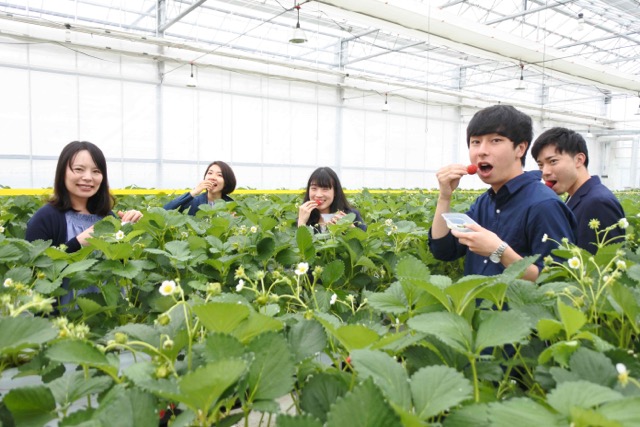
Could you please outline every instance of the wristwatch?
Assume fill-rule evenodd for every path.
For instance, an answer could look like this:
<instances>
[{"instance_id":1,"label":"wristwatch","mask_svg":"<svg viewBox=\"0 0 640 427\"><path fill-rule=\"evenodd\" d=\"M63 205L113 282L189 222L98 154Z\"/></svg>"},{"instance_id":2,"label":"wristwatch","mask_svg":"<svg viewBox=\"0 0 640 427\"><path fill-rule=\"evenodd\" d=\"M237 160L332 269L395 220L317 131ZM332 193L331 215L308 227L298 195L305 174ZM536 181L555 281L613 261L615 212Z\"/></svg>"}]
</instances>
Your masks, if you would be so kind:
<instances>
[{"instance_id":1,"label":"wristwatch","mask_svg":"<svg viewBox=\"0 0 640 427\"><path fill-rule=\"evenodd\" d=\"M502 241L498 247L494 252L490 254L489 259L494 263L499 263L504 252L509 246L506 242Z\"/></svg>"}]
</instances>

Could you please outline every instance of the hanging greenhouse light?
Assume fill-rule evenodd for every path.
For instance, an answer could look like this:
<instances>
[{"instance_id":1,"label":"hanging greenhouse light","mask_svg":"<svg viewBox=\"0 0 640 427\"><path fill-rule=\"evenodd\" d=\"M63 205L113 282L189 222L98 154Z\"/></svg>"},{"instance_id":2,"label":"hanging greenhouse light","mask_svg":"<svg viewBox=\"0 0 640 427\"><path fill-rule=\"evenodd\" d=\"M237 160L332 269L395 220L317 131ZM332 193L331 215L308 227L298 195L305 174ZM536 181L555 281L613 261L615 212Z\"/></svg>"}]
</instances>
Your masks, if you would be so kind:
<instances>
[{"instance_id":1,"label":"hanging greenhouse light","mask_svg":"<svg viewBox=\"0 0 640 427\"><path fill-rule=\"evenodd\" d=\"M579 13L578 16L577 20L577 24L575 28L576 31L579 32L583 31L585 27L585 21L583 13Z\"/></svg>"},{"instance_id":2,"label":"hanging greenhouse light","mask_svg":"<svg viewBox=\"0 0 640 427\"><path fill-rule=\"evenodd\" d=\"M298 44L305 43L307 40L306 36L304 32L300 27L300 18L299 20L300 12L300 4L295 3L294 7L297 11L297 22L292 36L289 40L290 43Z\"/></svg>"},{"instance_id":3,"label":"hanging greenhouse light","mask_svg":"<svg viewBox=\"0 0 640 427\"><path fill-rule=\"evenodd\" d=\"M382 111L387 112L390 110L388 102L388 95L389 94L385 93L385 99L384 103L382 107Z\"/></svg>"},{"instance_id":4,"label":"hanging greenhouse light","mask_svg":"<svg viewBox=\"0 0 640 427\"><path fill-rule=\"evenodd\" d=\"M591 133L590 128L590 126L588 126L588 129L586 133L585 134L586 137L591 137L595 136Z\"/></svg>"},{"instance_id":5,"label":"hanging greenhouse light","mask_svg":"<svg viewBox=\"0 0 640 427\"><path fill-rule=\"evenodd\" d=\"M197 80L195 76L194 75L194 64L192 63L190 64L191 68L190 76L188 79L186 83L186 87L192 87L192 88L197 86Z\"/></svg>"},{"instance_id":6,"label":"hanging greenhouse light","mask_svg":"<svg viewBox=\"0 0 640 427\"><path fill-rule=\"evenodd\" d=\"M517 91L521 91L526 90L526 85L524 84L523 75L523 71L524 65L521 61L520 66L520 78L518 84L515 89Z\"/></svg>"}]
</instances>

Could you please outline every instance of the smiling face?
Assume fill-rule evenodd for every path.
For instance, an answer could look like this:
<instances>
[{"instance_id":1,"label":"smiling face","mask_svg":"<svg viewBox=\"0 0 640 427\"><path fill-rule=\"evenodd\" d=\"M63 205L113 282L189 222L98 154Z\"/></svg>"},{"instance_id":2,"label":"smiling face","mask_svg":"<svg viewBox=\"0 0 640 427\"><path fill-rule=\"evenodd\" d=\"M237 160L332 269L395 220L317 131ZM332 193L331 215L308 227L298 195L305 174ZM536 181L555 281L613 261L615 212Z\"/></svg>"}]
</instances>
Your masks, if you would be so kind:
<instances>
[{"instance_id":1,"label":"smiling face","mask_svg":"<svg viewBox=\"0 0 640 427\"><path fill-rule=\"evenodd\" d=\"M222 191L224 187L225 182L221 168L216 163L210 166L205 175L205 179L213 183L213 187L207 191L210 199L218 199L222 197Z\"/></svg>"},{"instance_id":2,"label":"smiling face","mask_svg":"<svg viewBox=\"0 0 640 427\"><path fill-rule=\"evenodd\" d=\"M543 147L540 151L536 159L538 166L542 172L542 179L554 185L548 185L558 194L568 193L569 195L573 195L577 189L581 186L588 177L588 172L584 180L582 170L586 170L584 167L585 155L581 153L573 155L567 152L559 153L555 145L550 144Z\"/></svg>"},{"instance_id":3,"label":"smiling face","mask_svg":"<svg viewBox=\"0 0 640 427\"><path fill-rule=\"evenodd\" d=\"M333 187L324 187L320 186L313 182L309 187L309 199L318 202L319 204L317 208L321 213L330 213L331 204L333 203L335 193Z\"/></svg>"},{"instance_id":4,"label":"smiling face","mask_svg":"<svg viewBox=\"0 0 640 427\"><path fill-rule=\"evenodd\" d=\"M469 155L471 163L478 166L477 174L483 182L491 185L492 189L496 192L507 182L523 172L521 158L525 155L528 143L522 142L514 147L514 143L507 137L495 133L491 133L480 136L471 136L469 139Z\"/></svg>"},{"instance_id":5,"label":"smiling face","mask_svg":"<svg viewBox=\"0 0 640 427\"><path fill-rule=\"evenodd\" d=\"M69 194L73 208L79 212L88 213L87 208L88 199L97 193L103 180L103 172L98 168L88 150L81 150L72 158L66 171L65 176L65 186Z\"/></svg>"}]
</instances>

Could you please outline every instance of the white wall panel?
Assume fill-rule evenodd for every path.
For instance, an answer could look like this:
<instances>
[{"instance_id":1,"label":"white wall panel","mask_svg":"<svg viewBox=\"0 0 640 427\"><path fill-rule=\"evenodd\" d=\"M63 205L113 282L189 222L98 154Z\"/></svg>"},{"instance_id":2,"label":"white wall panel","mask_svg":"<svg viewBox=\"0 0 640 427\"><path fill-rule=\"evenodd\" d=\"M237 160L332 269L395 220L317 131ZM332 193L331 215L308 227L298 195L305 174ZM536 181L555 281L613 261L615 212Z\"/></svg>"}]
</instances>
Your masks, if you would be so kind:
<instances>
[{"instance_id":1,"label":"white wall panel","mask_svg":"<svg viewBox=\"0 0 640 427\"><path fill-rule=\"evenodd\" d=\"M0 136L0 152L7 155L14 155L18 154L27 155L30 153L29 111L30 106L29 97L29 85L28 74L18 70L0 67Z\"/></svg>"},{"instance_id":2,"label":"white wall panel","mask_svg":"<svg viewBox=\"0 0 640 427\"><path fill-rule=\"evenodd\" d=\"M122 146L122 83L118 81L86 77L79 77L78 81L80 97L78 97L79 113L79 134L78 139L92 142L99 146L107 157L122 157L123 153Z\"/></svg>"},{"instance_id":3,"label":"white wall panel","mask_svg":"<svg viewBox=\"0 0 640 427\"><path fill-rule=\"evenodd\" d=\"M254 95L260 95L262 88L262 83L260 79L250 75L246 75L234 73L229 80L229 90L233 92L253 94Z\"/></svg>"},{"instance_id":4,"label":"white wall panel","mask_svg":"<svg viewBox=\"0 0 640 427\"><path fill-rule=\"evenodd\" d=\"M4 186L14 188L22 188L27 187L26 183L31 182L30 172L31 174L30 163L28 160L5 159L0 159L0 182L0 186ZM51 175L50 181L53 182L53 175ZM46 184L41 186L47 186Z\"/></svg>"},{"instance_id":5,"label":"white wall panel","mask_svg":"<svg viewBox=\"0 0 640 427\"><path fill-rule=\"evenodd\" d=\"M351 189L355 189L368 187L371 184L366 181L365 171L358 169L351 169L345 168L339 173L339 177L344 188Z\"/></svg>"},{"instance_id":6,"label":"white wall panel","mask_svg":"<svg viewBox=\"0 0 640 427\"><path fill-rule=\"evenodd\" d=\"M30 46L26 44L12 43L6 43L2 45L2 61L4 62L21 65L28 63L28 46Z\"/></svg>"},{"instance_id":7,"label":"white wall panel","mask_svg":"<svg viewBox=\"0 0 640 427\"><path fill-rule=\"evenodd\" d=\"M191 188L199 181L207 164L215 159L230 163L238 177L238 188L303 188L315 167L329 166L337 171L346 188L436 188L435 171L449 163L469 163L464 131L470 116L465 110L466 123L460 123L460 110L456 107L433 105L427 108L422 100L405 98L397 92L388 96L390 111L383 113L384 93L335 88L288 79L270 79L263 75L234 72L207 67L195 68L199 87L187 89L184 85L191 67L168 63L163 67L166 74L160 83L156 61L120 56L109 51L98 52L92 57L53 45L9 46L0 62L0 133L0 163L12 166L0 172L0 185L45 187L52 186L55 160L64 145L75 139L89 140L102 148L108 158L112 187L132 186L160 188ZM629 150L620 145L612 153L610 182L614 188L624 187L626 176L620 176L622 170L629 171ZM461 188L487 188L476 176L461 181ZM593 174L606 167L593 160ZM533 161L528 155L527 169L536 169ZM14 165L27 170L14 173ZM631 107L615 104L616 109Z\"/></svg>"},{"instance_id":8,"label":"white wall panel","mask_svg":"<svg viewBox=\"0 0 640 427\"><path fill-rule=\"evenodd\" d=\"M188 88L183 88L165 87L163 91L163 104L162 125L163 133L162 158L170 160L194 160L198 158L198 146L195 135L196 117L196 109L198 94L194 89Z\"/></svg>"},{"instance_id":9,"label":"white wall panel","mask_svg":"<svg viewBox=\"0 0 640 427\"><path fill-rule=\"evenodd\" d=\"M346 167L353 166L360 166L364 157L366 124L365 120L366 112L349 108L344 108L342 111L342 141L341 154L342 165Z\"/></svg>"},{"instance_id":10,"label":"white wall panel","mask_svg":"<svg viewBox=\"0 0 640 427\"><path fill-rule=\"evenodd\" d=\"M369 168L378 168L383 169L387 160L386 146L387 132L388 114L383 112L367 112L365 116L365 122L363 136L364 138L362 142L363 150L360 156L355 156L351 160L350 164L357 166L363 166Z\"/></svg>"},{"instance_id":11,"label":"white wall panel","mask_svg":"<svg viewBox=\"0 0 640 427\"><path fill-rule=\"evenodd\" d=\"M258 188L285 189L289 189L292 181L291 174L293 168L273 167L261 167L259 168L261 175L261 185L254 185L251 187ZM244 172L243 178L245 179L249 176L253 177L256 173L254 167L254 171L248 168ZM247 183L243 182L238 182L238 186L247 186ZM303 184L296 182L292 188L296 188Z\"/></svg>"},{"instance_id":12,"label":"white wall panel","mask_svg":"<svg viewBox=\"0 0 640 427\"><path fill-rule=\"evenodd\" d=\"M97 52L90 55L77 55L77 69L83 73L114 76L120 77L121 73L121 59L119 55L106 50L104 51ZM99 61L95 59L99 57Z\"/></svg>"},{"instance_id":13,"label":"white wall panel","mask_svg":"<svg viewBox=\"0 0 640 427\"><path fill-rule=\"evenodd\" d=\"M192 189L202 180L205 170L207 164L200 166L193 164L167 163L162 164L162 170L163 180L173 183L168 188L184 189L187 188ZM127 171L131 170L132 168L127 167Z\"/></svg>"},{"instance_id":14,"label":"white wall panel","mask_svg":"<svg viewBox=\"0 0 640 427\"><path fill-rule=\"evenodd\" d=\"M236 177L237 184L237 188L265 188L262 184L263 176L273 174L278 174L282 172L272 168L265 168L266 172L263 172L262 167L249 166L245 166L237 164L230 164ZM268 178L273 180L273 177Z\"/></svg>"},{"instance_id":15,"label":"white wall panel","mask_svg":"<svg viewBox=\"0 0 640 427\"><path fill-rule=\"evenodd\" d=\"M378 182L382 181L384 184L376 186L378 188L404 188L406 185L406 172L402 171L389 171L385 172L383 171L379 171L380 176L374 182Z\"/></svg>"},{"instance_id":16,"label":"white wall panel","mask_svg":"<svg viewBox=\"0 0 640 427\"><path fill-rule=\"evenodd\" d=\"M421 132L424 139L424 143L425 149L423 157L424 161L424 169L431 170L436 170L448 163L450 163L448 154L452 145L454 145L457 139L455 134L452 135L451 132L444 133L445 122L433 120L429 120L426 127L426 133L424 123L418 124L418 128L415 132Z\"/></svg>"},{"instance_id":17,"label":"white wall panel","mask_svg":"<svg viewBox=\"0 0 640 427\"><path fill-rule=\"evenodd\" d=\"M33 183L32 188L51 188L54 184L55 172L57 164L57 160L33 160L31 167L31 172ZM27 166L23 161L15 161L14 165L21 165ZM16 184L15 187L21 188L26 185L22 183L20 184ZM24 176L26 180L27 174L20 174ZM21 166L13 166L17 168Z\"/></svg>"},{"instance_id":18,"label":"white wall panel","mask_svg":"<svg viewBox=\"0 0 640 427\"><path fill-rule=\"evenodd\" d=\"M422 161L413 166L410 158L421 160L422 147L418 147L410 153L407 152L410 146L410 135L407 131L406 124L407 120L402 116L390 113L383 113L385 117L384 128L383 132L386 134L385 143L385 156L386 158L384 166L388 168L399 168L404 169L424 166Z\"/></svg>"},{"instance_id":19,"label":"white wall panel","mask_svg":"<svg viewBox=\"0 0 640 427\"><path fill-rule=\"evenodd\" d=\"M233 140L232 153L232 161L237 162L262 163L263 140L261 124L263 111L260 103L255 98L237 95L232 98L231 122L232 142Z\"/></svg>"},{"instance_id":20,"label":"white wall panel","mask_svg":"<svg viewBox=\"0 0 640 427\"><path fill-rule=\"evenodd\" d=\"M336 108L319 106L317 113L317 166L335 164L336 162L336 155L339 149L338 144L339 142L336 137L336 114Z\"/></svg>"},{"instance_id":21,"label":"white wall panel","mask_svg":"<svg viewBox=\"0 0 640 427\"><path fill-rule=\"evenodd\" d=\"M290 109L291 144L290 149L289 162L293 164L297 164L313 166L319 166L318 161L317 153L319 149L317 138L318 117L316 104L292 103ZM282 157L287 158L286 152Z\"/></svg>"},{"instance_id":22,"label":"white wall panel","mask_svg":"<svg viewBox=\"0 0 640 427\"><path fill-rule=\"evenodd\" d=\"M302 189L301 197L301 201L309 179L312 173L317 167L311 167L309 168L289 168L288 172L290 177L290 185L285 188L293 189ZM285 187L276 187L279 188L283 188Z\"/></svg>"},{"instance_id":23,"label":"white wall panel","mask_svg":"<svg viewBox=\"0 0 640 427\"><path fill-rule=\"evenodd\" d=\"M121 172L118 176L113 178L120 181L113 180L109 185L113 188L123 188L127 186L136 186L142 188L158 188L157 181L157 165L154 163L143 163L133 162L119 163L109 161L109 168L114 164L118 165ZM188 175L177 177L187 182ZM198 182L197 176L193 176L193 183ZM181 188L183 185L176 184L173 188ZM193 169L188 169L186 174L190 174ZM183 186L188 187L188 185Z\"/></svg>"},{"instance_id":24,"label":"white wall panel","mask_svg":"<svg viewBox=\"0 0 640 427\"><path fill-rule=\"evenodd\" d=\"M30 72L31 80L31 122L33 155L49 155L58 156L63 147L69 142L78 139L79 124L78 119L78 93L77 76L52 73L38 72Z\"/></svg>"},{"instance_id":25,"label":"white wall panel","mask_svg":"<svg viewBox=\"0 0 640 427\"><path fill-rule=\"evenodd\" d=\"M158 122L157 118L156 87L152 85L126 82L122 82L122 112L123 156L127 158L158 159Z\"/></svg>"},{"instance_id":26,"label":"white wall panel","mask_svg":"<svg viewBox=\"0 0 640 427\"><path fill-rule=\"evenodd\" d=\"M263 150L263 162L266 164L276 164L289 163L291 160L291 147L301 143L301 137L293 132L292 124L294 120L290 113L298 106L283 100L267 100L261 101L265 108L264 120L262 124L263 128L264 141Z\"/></svg>"},{"instance_id":27,"label":"white wall panel","mask_svg":"<svg viewBox=\"0 0 640 427\"><path fill-rule=\"evenodd\" d=\"M215 160L229 161L231 153L230 147L225 145L223 138L223 114L222 95L214 92L202 91L199 95L198 99L197 118L197 138L199 146L199 154L197 160L207 165Z\"/></svg>"},{"instance_id":28,"label":"white wall panel","mask_svg":"<svg viewBox=\"0 0 640 427\"><path fill-rule=\"evenodd\" d=\"M52 44L31 44L29 47L29 64L33 67L42 67L51 68L57 70L76 71L77 67L76 60L76 52L62 45Z\"/></svg>"}]
</instances>

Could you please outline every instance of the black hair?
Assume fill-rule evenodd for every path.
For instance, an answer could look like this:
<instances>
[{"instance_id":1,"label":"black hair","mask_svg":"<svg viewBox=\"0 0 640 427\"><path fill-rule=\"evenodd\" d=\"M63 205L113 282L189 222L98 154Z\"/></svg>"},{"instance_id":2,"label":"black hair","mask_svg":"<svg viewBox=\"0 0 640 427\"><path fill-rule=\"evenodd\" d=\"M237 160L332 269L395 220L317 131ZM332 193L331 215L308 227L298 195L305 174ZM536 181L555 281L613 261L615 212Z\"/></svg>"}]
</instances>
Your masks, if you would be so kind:
<instances>
[{"instance_id":1,"label":"black hair","mask_svg":"<svg viewBox=\"0 0 640 427\"><path fill-rule=\"evenodd\" d=\"M70 195L65 183L66 173L71 170L72 163L80 151L87 150L102 175L102 181L98 190L95 194L88 199L87 204L87 209L90 213L102 216L106 216L110 213L115 201L109 190L106 160L102 151L95 144L85 141L72 141L64 147L59 157L56 169L54 184L54 193L49 203L58 209L64 211L73 209Z\"/></svg>"},{"instance_id":2,"label":"black hair","mask_svg":"<svg viewBox=\"0 0 640 427\"><path fill-rule=\"evenodd\" d=\"M323 188L332 188L334 191L334 197L330 208L330 212L336 212L340 210L346 213L351 212L351 207L347 200L339 179L335 171L328 167L318 167L311 175L308 181L304 198L303 203L310 200L309 191L312 184ZM314 209L310 215L307 225L314 225L318 223L320 218L320 213L318 209Z\"/></svg>"},{"instance_id":3,"label":"black hair","mask_svg":"<svg viewBox=\"0 0 640 427\"><path fill-rule=\"evenodd\" d=\"M543 132L535 141L531 149L531 155L536 161L542 149L548 145L554 145L557 152L561 154L565 152L573 156L582 152L585 156L584 166L588 167L589 160L587 144L581 134L567 128L561 127L553 127Z\"/></svg>"},{"instance_id":4,"label":"black hair","mask_svg":"<svg viewBox=\"0 0 640 427\"><path fill-rule=\"evenodd\" d=\"M234 173L231 167L226 163L222 161L214 161L209 164L205 170L204 177L206 179L207 173L212 166L215 165L219 166L221 170L222 176L224 180L224 185L221 191L222 195L227 195L231 193L235 190L236 186L236 178Z\"/></svg>"},{"instance_id":5,"label":"black hair","mask_svg":"<svg viewBox=\"0 0 640 427\"><path fill-rule=\"evenodd\" d=\"M514 108L513 106L500 104L485 108L475 113L467 127L467 145L469 148L471 136L480 136L494 133L508 138L514 143L514 148L523 142L528 143L521 159L522 166L524 166L527 152L533 138L533 129L531 117Z\"/></svg>"}]
</instances>

